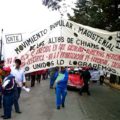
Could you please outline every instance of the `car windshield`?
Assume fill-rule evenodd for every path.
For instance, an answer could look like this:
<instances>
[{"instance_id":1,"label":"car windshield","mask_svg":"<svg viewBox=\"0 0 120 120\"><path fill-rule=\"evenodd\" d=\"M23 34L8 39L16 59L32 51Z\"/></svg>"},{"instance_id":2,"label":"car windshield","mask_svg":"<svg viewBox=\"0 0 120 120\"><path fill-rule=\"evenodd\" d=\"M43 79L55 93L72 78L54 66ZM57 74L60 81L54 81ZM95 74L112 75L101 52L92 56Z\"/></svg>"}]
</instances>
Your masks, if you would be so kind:
<instances>
[{"instance_id":1,"label":"car windshield","mask_svg":"<svg viewBox=\"0 0 120 120\"><path fill-rule=\"evenodd\" d=\"M70 70L69 73L70 74L79 74L79 71Z\"/></svg>"}]
</instances>

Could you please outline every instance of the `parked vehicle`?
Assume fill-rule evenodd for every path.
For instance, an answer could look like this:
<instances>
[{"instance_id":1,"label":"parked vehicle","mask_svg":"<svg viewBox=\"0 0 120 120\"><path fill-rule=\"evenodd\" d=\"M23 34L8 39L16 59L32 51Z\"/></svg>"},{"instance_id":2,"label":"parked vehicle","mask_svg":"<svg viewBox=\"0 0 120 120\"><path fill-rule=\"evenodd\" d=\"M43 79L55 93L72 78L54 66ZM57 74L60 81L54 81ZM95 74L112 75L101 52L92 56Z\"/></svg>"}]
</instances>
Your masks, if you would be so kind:
<instances>
[{"instance_id":1,"label":"parked vehicle","mask_svg":"<svg viewBox=\"0 0 120 120\"><path fill-rule=\"evenodd\" d=\"M100 74L99 70L95 70L97 69L93 70L89 70L91 75L91 79L89 80L94 81L99 81L100 79Z\"/></svg>"},{"instance_id":2,"label":"parked vehicle","mask_svg":"<svg viewBox=\"0 0 120 120\"><path fill-rule=\"evenodd\" d=\"M68 83L68 87L71 87L79 89L83 86L84 82L83 84L83 80L80 75L79 70L69 70L69 74Z\"/></svg>"}]
</instances>

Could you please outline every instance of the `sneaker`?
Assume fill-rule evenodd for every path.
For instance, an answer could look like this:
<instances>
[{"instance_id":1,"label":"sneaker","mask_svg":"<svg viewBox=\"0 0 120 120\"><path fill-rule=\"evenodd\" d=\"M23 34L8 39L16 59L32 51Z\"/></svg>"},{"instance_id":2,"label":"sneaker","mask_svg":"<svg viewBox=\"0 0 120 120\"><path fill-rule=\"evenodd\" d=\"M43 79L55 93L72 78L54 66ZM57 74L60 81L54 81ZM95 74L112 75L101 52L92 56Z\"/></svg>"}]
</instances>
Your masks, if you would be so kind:
<instances>
[{"instance_id":1,"label":"sneaker","mask_svg":"<svg viewBox=\"0 0 120 120\"><path fill-rule=\"evenodd\" d=\"M60 110L60 106L57 106L57 109Z\"/></svg>"},{"instance_id":2,"label":"sneaker","mask_svg":"<svg viewBox=\"0 0 120 120\"><path fill-rule=\"evenodd\" d=\"M15 113L21 114L23 112L19 111Z\"/></svg>"},{"instance_id":3,"label":"sneaker","mask_svg":"<svg viewBox=\"0 0 120 120\"><path fill-rule=\"evenodd\" d=\"M50 89L53 89L53 86L50 86Z\"/></svg>"},{"instance_id":4,"label":"sneaker","mask_svg":"<svg viewBox=\"0 0 120 120\"><path fill-rule=\"evenodd\" d=\"M11 119L11 117L3 117L3 119Z\"/></svg>"},{"instance_id":5,"label":"sneaker","mask_svg":"<svg viewBox=\"0 0 120 120\"><path fill-rule=\"evenodd\" d=\"M63 109L65 106L64 102L62 105Z\"/></svg>"},{"instance_id":6,"label":"sneaker","mask_svg":"<svg viewBox=\"0 0 120 120\"><path fill-rule=\"evenodd\" d=\"M4 118L6 116L2 115L1 118Z\"/></svg>"},{"instance_id":7,"label":"sneaker","mask_svg":"<svg viewBox=\"0 0 120 120\"><path fill-rule=\"evenodd\" d=\"M92 96L90 95L92 94L88 93L87 92L88 96Z\"/></svg>"},{"instance_id":8,"label":"sneaker","mask_svg":"<svg viewBox=\"0 0 120 120\"><path fill-rule=\"evenodd\" d=\"M82 93L79 93L80 96L82 96Z\"/></svg>"}]
</instances>

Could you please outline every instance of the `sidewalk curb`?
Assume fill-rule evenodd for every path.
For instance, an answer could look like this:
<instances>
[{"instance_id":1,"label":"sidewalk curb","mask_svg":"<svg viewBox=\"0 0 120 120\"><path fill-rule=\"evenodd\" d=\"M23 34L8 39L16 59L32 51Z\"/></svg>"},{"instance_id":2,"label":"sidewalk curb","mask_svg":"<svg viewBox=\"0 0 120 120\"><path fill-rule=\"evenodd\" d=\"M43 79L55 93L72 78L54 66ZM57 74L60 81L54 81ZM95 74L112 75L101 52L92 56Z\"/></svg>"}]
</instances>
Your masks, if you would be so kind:
<instances>
[{"instance_id":1,"label":"sidewalk curb","mask_svg":"<svg viewBox=\"0 0 120 120\"><path fill-rule=\"evenodd\" d=\"M116 84L109 83L109 81L107 80L105 80L104 83L112 88L119 90L120 90L120 85Z\"/></svg>"}]
</instances>

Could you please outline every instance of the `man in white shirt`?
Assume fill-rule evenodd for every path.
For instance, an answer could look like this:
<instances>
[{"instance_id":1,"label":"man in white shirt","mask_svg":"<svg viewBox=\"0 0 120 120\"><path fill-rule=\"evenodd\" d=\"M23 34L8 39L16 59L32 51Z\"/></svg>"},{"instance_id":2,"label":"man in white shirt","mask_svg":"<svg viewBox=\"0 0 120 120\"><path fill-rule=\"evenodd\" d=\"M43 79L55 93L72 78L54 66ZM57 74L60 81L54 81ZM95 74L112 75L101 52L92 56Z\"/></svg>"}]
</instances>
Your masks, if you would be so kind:
<instances>
[{"instance_id":1,"label":"man in white shirt","mask_svg":"<svg viewBox=\"0 0 120 120\"><path fill-rule=\"evenodd\" d=\"M15 94L15 98L14 103L16 113L21 113L19 106L18 100L19 100L22 88L25 84L26 81L25 78L24 70L20 68L21 62L21 60L20 59L16 59L15 62L15 67L13 68L11 73L15 76L15 79L17 86Z\"/></svg>"},{"instance_id":2,"label":"man in white shirt","mask_svg":"<svg viewBox=\"0 0 120 120\"><path fill-rule=\"evenodd\" d=\"M104 79L104 73L105 75L104 70L101 69L99 70L100 74L100 85L103 85Z\"/></svg>"}]
</instances>

